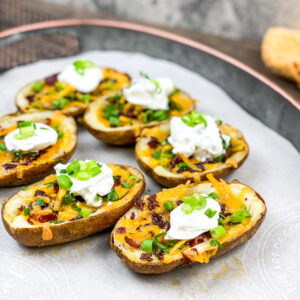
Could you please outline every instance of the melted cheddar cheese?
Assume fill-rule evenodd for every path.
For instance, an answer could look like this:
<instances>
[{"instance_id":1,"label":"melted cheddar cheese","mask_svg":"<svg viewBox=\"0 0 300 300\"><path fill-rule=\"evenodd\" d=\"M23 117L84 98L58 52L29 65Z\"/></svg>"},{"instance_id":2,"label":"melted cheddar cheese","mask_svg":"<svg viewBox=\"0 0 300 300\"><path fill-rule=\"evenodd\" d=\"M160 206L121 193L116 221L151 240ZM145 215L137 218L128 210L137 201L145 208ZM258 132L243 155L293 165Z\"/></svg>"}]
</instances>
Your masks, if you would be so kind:
<instances>
[{"instance_id":1,"label":"melted cheddar cheese","mask_svg":"<svg viewBox=\"0 0 300 300\"><path fill-rule=\"evenodd\" d=\"M130 187L124 187L122 184L126 183L128 177L133 175L129 170L129 169L118 165L110 164L108 165L113 171L113 175L116 179L114 189L118 196L118 200L112 201L104 201L102 206L96 208L87 206L83 198L76 199L70 203L64 204L62 201L68 190L60 189L56 182L56 175L54 174L50 175L43 180L39 186L30 186L28 190L31 194L31 197L27 198L24 204L19 209L18 216L21 215L32 225L36 226L40 226L46 223L61 223L72 220L75 220L79 218L78 213L82 208L88 208L92 210L92 214L98 211L108 211L122 204L126 201L125 196L128 194L136 194L137 185L135 184ZM43 200L44 205L40 206L37 201ZM139 178L136 183L140 181Z\"/></svg>"},{"instance_id":2,"label":"melted cheddar cheese","mask_svg":"<svg viewBox=\"0 0 300 300\"><path fill-rule=\"evenodd\" d=\"M181 204L180 200L185 196L190 195L189 190L189 184L184 185L180 185L174 188L164 190L156 195L156 204L153 208L150 203L153 203L153 196L145 196L142 202L143 206L142 210L137 207L138 211L134 213L133 218L126 216L122 217L117 224L114 230L114 239L124 247L132 250L141 249L142 242L146 239L153 239L154 236L167 231L164 227L157 223L153 216L158 215L163 219L162 224L169 222L170 216L170 212L164 208L164 203L168 201L172 201L174 208ZM204 241L197 242L197 238L191 241L183 240L177 240L173 246L169 248L169 252L163 255L162 263L168 263L174 260L174 256L179 257L185 257L192 261L203 263L208 263L211 256L215 255L218 249L219 245L211 245L209 241L216 240L222 245L240 235L251 227L251 217L247 218L241 223L233 226L230 222L229 216L223 220L223 225L227 232L225 236L215 239L210 236ZM229 185L223 181L219 182L211 174L210 179L212 184L219 196L216 200L221 204L225 206L225 212L230 214L241 209L245 195L249 191L248 187L242 190L239 194L235 194ZM163 235L157 239L161 244L166 244ZM128 239L133 242L133 247L131 242L128 244ZM121 232L118 228L124 228Z\"/></svg>"},{"instance_id":3,"label":"melted cheddar cheese","mask_svg":"<svg viewBox=\"0 0 300 300\"><path fill-rule=\"evenodd\" d=\"M55 163L54 157L59 151L63 151L67 152L70 151L70 146L72 137L72 133L66 121L67 116L58 111L53 113L51 119L47 120L47 124L60 130L62 130L63 136L57 140L56 144L45 149L39 152L37 157L35 158L32 153L29 155L19 153L15 154L13 152L5 151L0 151L0 178L8 175L12 173L16 172L18 178L22 178L25 171L35 165L46 163ZM4 143L4 137L9 133L17 128L17 123L7 128L2 128L0 132L0 143ZM13 168L7 168L7 165L13 165Z\"/></svg>"},{"instance_id":4,"label":"melted cheddar cheese","mask_svg":"<svg viewBox=\"0 0 300 300\"><path fill-rule=\"evenodd\" d=\"M84 109L86 108L88 102L96 100L99 96L104 95L113 91L118 90L126 86L130 83L130 78L127 74L119 72L113 69L107 68L102 69L103 74L103 78L96 89L92 93L88 94L81 93L77 91L74 87L66 83L60 82L57 81L54 85L49 85L45 84L42 89L38 92L31 91L27 98L29 102L27 106L22 109L24 110L36 109L41 110L48 110L59 109L65 112L70 112L73 108ZM54 101L62 98L66 100L62 107L56 106Z\"/></svg>"}]
</instances>

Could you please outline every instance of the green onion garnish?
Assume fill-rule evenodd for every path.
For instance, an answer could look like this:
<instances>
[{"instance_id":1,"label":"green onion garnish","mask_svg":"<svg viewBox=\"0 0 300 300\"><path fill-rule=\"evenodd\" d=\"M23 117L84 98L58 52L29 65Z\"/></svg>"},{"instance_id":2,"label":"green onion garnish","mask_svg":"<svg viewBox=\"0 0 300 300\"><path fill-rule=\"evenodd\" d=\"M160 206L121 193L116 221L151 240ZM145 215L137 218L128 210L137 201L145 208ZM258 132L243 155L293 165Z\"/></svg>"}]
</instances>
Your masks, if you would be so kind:
<instances>
[{"instance_id":1,"label":"green onion garnish","mask_svg":"<svg viewBox=\"0 0 300 300\"><path fill-rule=\"evenodd\" d=\"M209 198L217 199L220 197L214 192L212 192L209 194L208 195Z\"/></svg>"},{"instance_id":2,"label":"green onion garnish","mask_svg":"<svg viewBox=\"0 0 300 300\"><path fill-rule=\"evenodd\" d=\"M78 60L73 63L73 64L75 68L75 70L79 75L83 76L85 74L85 70L88 69L90 69L94 67L95 66L93 62L89 60Z\"/></svg>"},{"instance_id":3,"label":"green onion garnish","mask_svg":"<svg viewBox=\"0 0 300 300\"><path fill-rule=\"evenodd\" d=\"M7 149L5 145L6 144L0 144L0 150L2 151L6 151Z\"/></svg>"},{"instance_id":4,"label":"green onion garnish","mask_svg":"<svg viewBox=\"0 0 300 300\"><path fill-rule=\"evenodd\" d=\"M25 207L24 205L23 207L23 212L25 216L29 215L30 213L30 209Z\"/></svg>"},{"instance_id":5,"label":"green onion garnish","mask_svg":"<svg viewBox=\"0 0 300 300\"><path fill-rule=\"evenodd\" d=\"M220 225L216 227L211 229L210 232L211 236L214 238L219 238L225 235L226 235L226 231L224 227L221 225Z\"/></svg>"},{"instance_id":6,"label":"green onion garnish","mask_svg":"<svg viewBox=\"0 0 300 300\"><path fill-rule=\"evenodd\" d=\"M223 245L216 240L211 240L210 243L211 246L215 246L218 245L222 250L224 248Z\"/></svg>"},{"instance_id":7,"label":"green onion garnish","mask_svg":"<svg viewBox=\"0 0 300 300\"><path fill-rule=\"evenodd\" d=\"M146 253L152 253L153 251L153 240L151 239L146 239L142 242L141 247Z\"/></svg>"},{"instance_id":8,"label":"green onion garnish","mask_svg":"<svg viewBox=\"0 0 300 300\"><path fill-rule=\"evenodd\" d=\"M41 81L39 82L35 82L31 87L31 89L35 92L40 92L45 85L45 82Z\"/></svg>"},{"instance_id":9,"label":"green onion garnish","mask_svg":"<svg viewBox=\"0 0 300 300\"><path fill-rule=\"evenodd\" d=\"M66 193L62 200L62 204L65 205L67 205L72 202L75 201L75 197L73 193L68 193L70 192Z\"/></svg>"},{"instance_id":10,"label":"green onion garnish","mask_svg":"<svg viewBox=\"0 0 300 300\"><path fill-rule=\"evenodd\" d=\"M36 201L37 205L42 206L46 205L45 204L44 200L40 198L37 198Z\"/></svg>"},{"instance_id":11,"label":"green onion garnish","mask_svg":"<svg viewBox=\"0 0 300 300\"><path fill-rule=\"evenodd\" d=\"M125 184L120 184L123 186L121 187L130 188L135 185L135 184L138 180L138 177L136 175L132 175L128 177ZM132 182L130 185L131 180Z\"/></svg>"},{"instance_id":12,"label":"green onion garnish","mask_svg":"<svg viewBox=\"0 0 300 300\"><path fill-rule=\"evenodd\" d=\"M57 182L62 189L66 189L66 190L70 189L70 188L73 184L73 183L70 178L66 175L60 175L56 177Z\"/></svg>"},{"instance_id":13,"label":"green onion garnish","mask_svg":"<svg viewBox=\"0 0 300 300\"><path fill-rule=\"evenodd\" d=\"M164 203L164 207L166 211L167 210L170 211L174 209L174 206L172 201L168 201Z\"/></svg>"},{"instance_id":14,"label":"green onion garnish","mask_svg":"<svg viewBox=\"0 0 300 300\"><path fill-rule=\"evenodd\" d=\"M80 216L84 218L89 216L91 214L92 210L88 208L81 208L80 212L79 213Z\"/></svg>"},{"instance_id":15,"label":"green onion garnish","mask_svg":"<svg viewBox=\"0 0 300 300\"><path fill-rule=\"evenodd\" d=\"M211 218L218 212L215 210L211 210L213 209L209 208L205 211L205 215L209 218Z\"/></svg>"},{"instance_id":16,"label":"green onion garnish","mask_svg":"<svg viewBox=\"0 0 300 300\"><path fill-rule=\"evenodd\" d=\"M29 121L23 121L25 122L20 122L18 126L19 128L19 134L14 135L14 138L18 140L25 139L33 136L35 132L36 125L33 122Z\"/></svg>"},{"instance_id":17,"label":"green onion garnish","mask_svg":"<svg viewBox=\"0 0 300 300\"><path fill-rule=\"evenodd\" d=\"M204 116L204 114L200 114L200 113L196 111L192 111L192 112L181 117L181 120L187 125L191 127L193 127L197 125L202 124L205 126L203 127L207 127L207 122Z\"/></svg>"},{"instance_id":18,"label":"green onion garnish","mask_svg":"<svg viewBox=\"0 0 300 300\"><path fill-rule=\"evenodd\" d=\"M23 189L24 191L28 190L29 187L22 187L22 191Z\"/></svg>"},{"instance_id":19,"label":"green onion garnish","mask_svg":"<svg viewBox=\"0 0 300 300\"><path fill-rule=\"evenodd\" d=\"M69 102L69 100L65 98L61 98L54 100L52 103L54 107L54 108L59 109L63 109Z\"/></svg>"},{"instance_id":20,"label":"green onion garnish","mask_svg":"<svg viewBox=\"0 0 300 300\"><path fill-rule=\"evenodd\" d=\"M155 151L152 156L154 159L159 160L161 156L162 150L157 150L159 151Z\"/></svg>"},{"instance_id":21,"label":"green onion garnish","mask_svg":"<svg viewBox=\"0 0 300 300\"><path fill-rule=\"evenodd\" d=\"M233 213L230 217L230 222L235 223L241 223L245 218L250 217L251 217L251 215L248 211L244 209L244 210L237 211Z\"/></svg>"}]
</instances>

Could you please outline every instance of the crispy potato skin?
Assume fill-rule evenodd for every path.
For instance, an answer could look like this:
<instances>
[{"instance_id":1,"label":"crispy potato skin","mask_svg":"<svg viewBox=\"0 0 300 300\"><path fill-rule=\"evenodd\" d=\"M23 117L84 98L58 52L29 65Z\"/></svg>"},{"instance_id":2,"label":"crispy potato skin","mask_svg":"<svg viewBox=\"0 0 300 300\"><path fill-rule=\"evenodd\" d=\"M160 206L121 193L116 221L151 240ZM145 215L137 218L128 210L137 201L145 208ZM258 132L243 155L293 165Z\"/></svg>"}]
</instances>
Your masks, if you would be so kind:
<instances>
[{"instance_id":1,"label":"crispy potato skin","mask_svg":"<svg viewBox=\"0 0 300 300\"><path fill-rule=\"evenodd\" d=\"M4 176L0 177L0 187L5 187L22 185L26 184L31 183L40 179L51 172L54 166L52 162L44 162L46 163L35 164L31 165L24 170L22 178L18 178L16 171ZM63 163L69 160L72 155L76 149L77 143L77 128L75 120L71 116L67 116L66 122L68 123L69 128L72 132L72 140L74 144L69 151L65 151L61 154L57 154L54 158L54 160L59 160ZM33 121L37 120L40 121L45 120L50 117L55 113L51 111L42 111L44 112L29 113L23 114L19 112L5 116L0 118L0 129L3 123L7 122L7 120L15 118L19 118L21 116L32 116L31 120Z\"/></svg>"},{"instance_id":2,"label":"crispy potato skin","mask_svg":"<svg viewBox=\"0 0 300 300\"><path fill-rule=\"evenodd\" d=\"M145 124L141 124L137 126L131 126L111 128L100 124L95 116L97 111L100 104L105 102L106 98L110 97L119 92L116 91L104 96L95 101L89 105L84 115L84 125L86 129L98 139L110 144L117 145L123 145L134 144L136 141L137 132L141 132L144 128L150 128L156 126L160 124L164 124L170 122L167 120L160 122L155 121ZM188 113L194 109L195 105L192 102L191 108L184 113Z\"/></svg>"},{"instance_id":3,"label":"crispy potato skin","mask_svg":"<svg viewBox=\"0 0 300 300\"><path fill-rule=\"evenodd\" d=\"M158 262L147 262L145 261L141 262L136 260L132 260L127 257L124 250L119 247L115 244L114 237L115 228L117 228L118 224L116 224L114 229L111 234L110 243L111 247L124 264L130 269L135 272L143 274L159 274L168 272L178 268L191 265L198 262L186 262L183 258L172 261L168 263ZM222 244L223 248L222 250L219 246L215 255L211 256L210 259L218 257L228 252L234 248L244 243L250 239L256 232L261 225L264 220L267 210L265 205L265 210L261 214L259 220L255 224L250 230L246 231L242 234L234 238L228 242ZM256 196L265 204L265 202L261 196L255 191ZM233 183L241 183L237 180L234 180ZM247 185L243 184L245 187L249 187Z\"/></svg>"},{"instance_id":4,"label":"crispy potato skin","mask_svg":"<svg viewBox=\"0 0 300 300\"><path fill-rule=\"evenodd\" d=\"M135 148L135 156L136 160L143 171L157 182L161 184L162 186L171 188L176 186L180 184L184 184L188 181L198 183L194 181L195 177L192 176L186 177L182 175L177 177L167 176L164 174L160 174L154 169L149 166L138 154L138 150L140 146L140 140L147 138L142 136L137 140ZM221 168L211 171L205 171L192 173L195 174L200 174L200 181L206 180L206 175L211 173L217 178L224 178L234 172L238 168L242 165L248 156L249 152L249 146L245 140L246 149L241 156L236 160L239 167L235 168L231 165L223 163ZM196 179L199 180L199 178Z\"/></svg>"},{"instance_id":5,"label":"crispy potato skin","mask_svg":"<svg viewBox=\"0 0 300 300\"><path fill-rule=\"evenodd\" d=\"M43 228L40 226L35 226L27 228L13 228L5 217L4 212L6 203L10 200L10 198L3 201L2 206L2 219L5 227L8 232L15 240L24 245L30 247L42 247L65 243L83 238L99 232L114 225L123 214L131 208L134 202L134 198L143 194L145 187L145 182L144 177L141 172L134 168L127 166L122 166L132 170L141 180L138 184L139 184L137 191L132 195L128 194L128 199L124 204L111 210L96 215L92 215L86 218L70 221L60 224L50 224L49 227L54 237L50 240L43 240L42 237ZM34 184L38 185L39 183Z\"/></svg>"}]
</instances>

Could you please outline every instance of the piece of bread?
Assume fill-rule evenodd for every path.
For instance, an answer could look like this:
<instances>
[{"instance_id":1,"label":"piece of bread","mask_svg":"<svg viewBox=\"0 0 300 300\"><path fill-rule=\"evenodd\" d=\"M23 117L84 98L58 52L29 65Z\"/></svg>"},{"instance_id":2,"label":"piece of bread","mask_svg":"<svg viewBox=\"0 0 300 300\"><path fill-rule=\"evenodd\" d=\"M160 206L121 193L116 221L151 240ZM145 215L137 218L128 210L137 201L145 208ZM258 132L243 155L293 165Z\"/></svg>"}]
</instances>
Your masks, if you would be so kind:
<instances>
[{"instance_id":1,"label":"piece of bread","mask_svg":"<svg viewBox=\"0 0 300 300\"><path fill-rule=\"evenodd\" d=\"M6 229L11 236L17 241L25 246L36 247L41 247L69 242L88 236L101 231L115 224L120 217L129 209L133 206L133 199L142 195L145 187L145 181L143 175L136 169L128 166L124 166L109 164L109 167L113 169L113 175L119 177L115 182L115 189L120 198L116 201L106 202L98 208L91 208L95 210L89 216L77 219L75 216L79 213L71 207L75 203L79 207L83 208L88 207L82 202L73 202L65 206L61 204L57 216L53 216L54 212L48 208L52 203L51 201L44 210L50 211L49 220L52 215L56 223L50 222L38 222L39 219L35 213L36 206L28 203L35 203L37 195L46 201L45 193L52 196L54 203L59 197L61 190L55 182L56 175L51 175L47 177L42 181L30 186L27 190L21 190L10 198L5 200L2 205L2 219ZM136 182L131 188L123 188L120 184L125 180L127 175L136 176ZM29 216L24 216L23 211L24 207L31 207L32 210ZM116 181L118 181L120 185L116 186ZM61 222L63 216L66 218ZM43 212L38 212L41 216Z\"/></svg>"},{"instance_id":2,"label":"piece of bread","mask_svg":"<svg viewBox=\"0 0 300 300\"><path fill-rule=\"evenodd\" d=\"M266 213L266 208L264 200L251 188L235 180L227 185L223 180L220 184L214 179L212 179L213 185L209 182L205 182L198 184L192 184L180 185L174 188L164 190L156 195L145 196L143 200L136 201L136 205L125 214L116 224L111 235L111 247L120 258L125 265L135 272L147 274L155 274L168 272L176 268L188 265L194 263L208 263L210 259L220 256L250 239L255 233L262 223ZM176 208L183 196L190 195L196 193L211 193L216 192L220 197L220 203L225 203L225 210L229 209L225 201L223 201L224 197L238 198L236 203L228 203L232 207L241 201L252 217L245 219L240 225L232 226L228 223L224 225L227 231L225 236L215 239L211 237L209 231L192 240L177 240L169 249L169 253L157 252L157 247L154 253L147 253L141 249L141 244L144 239L150 239L160 233L165 232L169 225L169 217L170 211L166 210L163 204L170 200ZM161 236L159 242L167 247L167 241ZM214 239L220 243L211 244ZM218 191L220 185L224 187Z\"/></svg>"},{"instance_id":3,"label":"piece of bread","mask_svg":"<svg viewBox=\"0 0 300 300\"><path fill-rule=\"evenodd\" d=\"M22 113L17 113L4 116L0 118L0 136L4 137L8 133L17 128L17 123L21 121L29 121L45 123L50 126L57 126L58 129L62 131L62 137L58 139L56 144L38 152L40 153L35 157L22 156L21 158L8 151L0 151L0 158L1 162L0 169L0 187L13 186L27 184L38 180L51 172L56 164L60 162L64 163L70 158L76 149L77 141L77 128L73 117L65 115L59 111L42 111L44 112Z\"/></svg>"},{"instance_id":4,"label":"piece of bread","mask_svg":"<svg viewBox=\"0 0 300 300\"><path fill-rule=\"evenodd\" d=\"M50 110L50 107L44 108L41 102L35 102L32 96L36 94L32 90L33 85L38 82L46 82L50 81L51 84L45 86L50 94L44 93L41 97L45 102L50 101L49 105L56 99L67 97L69 97L70 94L74 96L76 94L83 96L86 94L80 93L74 88L67 84L62 84L63 90L56 91L53 81L55 81L55 75L57 78L57 74L53 75L48 77L51 80L43 79L29 83L18 92L15 99L16 105L20 111L27 112L37 111ZM63 112L71 115L75 117L82 115L90 102L105 94L109 93L113 90L117 90L127 86L130 83L131 79L129 75L110 68L100 68L105 76L94 91L88 94L90 95L89 100L81 101L70 100L70 102L60 109ZM49 100L45 101L46 97ZM59 109L57 106L55 109Z\"/></svg>"},{"instance_id":5,"label":"piece of bread","mask_svg":"<svg viewBox=\"0 0 300 300\"><path fill-rule=\"evenodd\" d=\"M122 91L115 91L98 99L98 100L90 104L86 111L84 115L84 125L87 130L97 138L111 144L116 145L122 145L131 144L135 143L136 137L140 135L142 129L146 128L150 128L159 124L168 123L171 117L176 116L183 115L190 112L194 109L194 104L195 100L191 99L189 95L182 91L173 96L175 100L173 101L179 101L176 103L182 103L182 110L178 111L173 110L170 114L170 118L163 121L154 121L147 123L143 123L142 121L128 117L121 116L127 121L131 121L135 122L131 125L129 124L124 126L112 127L110 126L108 121L103 118L104 110L105 105L109 104L109 99L110 99L117 95L122 95Z\"/></svg>"},{"instance_id":6,"label":"piece of bread","mask_svg":"<svg viewBox=\"0 0 300 300\"><path fill-rule=\"evenodd\" d=\"M265 34L262 42L261 51L262 59L265 65L274 73L296 82L300 85L300 30L296 30L278 27L279 28L273 27L275 28L269 28Z\"/></svg>"},{"instance_id":7,"label":"piece of bread","mask_svg":"<svg viewBox=\"0 0 300 300\"><path fill-rule=\"evenodd\" d=\"M222 134L226 134L231 136L232 146L228 148L228 154L226 158L224 158L224 162L217 162L215 161L202 163L193 158L190 159L180 154L180 161L186 163L189 167L189 169L183 172L176 169L176 165L173 166L173 158L165 158L164 161L166 168L158 163L160 162L152 157L153 153L165 148L168 150L172 149L171 145L161 146L161 142L166 140L170 133L170 124L162 124L162 125L149 129L145 129L137 141L135 148L135 156L138 163L142 170L163 186L168 187L173 187L179 184L182 184L188 181L199 183L201 180L205 180L207 174L211 173L218 178L222 178L228 175L241 166L248 156L249 148L241 132L233 127L226 124L218 125Z\"/></svg>"}]
</instances>

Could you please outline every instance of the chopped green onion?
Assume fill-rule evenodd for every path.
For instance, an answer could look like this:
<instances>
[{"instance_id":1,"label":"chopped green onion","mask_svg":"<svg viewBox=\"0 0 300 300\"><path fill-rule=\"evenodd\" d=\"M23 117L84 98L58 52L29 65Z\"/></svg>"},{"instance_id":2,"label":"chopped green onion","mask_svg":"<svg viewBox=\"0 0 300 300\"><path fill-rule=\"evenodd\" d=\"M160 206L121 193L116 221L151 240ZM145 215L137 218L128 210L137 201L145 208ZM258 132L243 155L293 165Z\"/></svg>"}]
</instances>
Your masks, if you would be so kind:
<instances>
[{"instance_id":1,"label":"chopped green onion","mask_svg":"<svg viewBox=\"0 0 300 300\"><path fill-rule=\"evenodd\" d=\"M59 128L60 127L56 124L51 127L56 131L58 135L58 139L61 139L62 138L64 134L63 135L63 130Z\"/></svg>"},{"instance_id":2,"label":"chopped green onion","mask_svg":"<svg viewBox=\"0 0 300 300\"><path fill-rule=\"evenodd\" d=\"M161 144L162 146L169 145L169 142L166 140L162 141Z\"/></svg>"},{"instance_id":3,"label":"chopped green onion","mask_svg":"<svg viewBox=\"0 0 300 300\"><path fill-rule=\"evenodd\" d=\"M80 181L85 181L91 178L90 177L90 176L88 172L84 171L79 171L76 176L75 178Z\"/></svg>"},{"instance_id":4,"label":"chopped green onion","mask_svg":"<svg viewBox=\"0 0 300 300\"><path fill-rule=\"evenodd\" d=\"M6 151L7 149L5 144L0 144L0 150L2 151Z\"/></svg>"},{"instance_id":5,"label":"chopped green onion","mask_svg":"<svg viewBox=\"0 0 300 300\"><path fill-rule=\"evenodd\" d=\"M247 217L251 217L251 214L246 210L239 210L241 211L237 211L233 213L232 214L230 217L230 222L235 223L240 223Z\"/></svg>"},{"instance_id":6,"label":"chopped green onion","mask_svg":"<svg viewBox=\"0 0 300 300\"><path fill-rule=\"evenodd\" d=\"M177 167L181 170L188 170L189 168L189 167L186 163L182 162L181 162L177 164Z\"/></svg>"},{"instance_id":7,"label":"chopped green onion","mask_svg":"<svg viewBox=\"0 0 300 300\"><path fill-rule=\"evenodd\" d=\"M181 103L180 105L178 102L171 100L169 102L169 106L171 110L172 110L182 111L183 107L182 109Z\"/></svg>"},{"instance_id":8,"label":"chopped green onion","mask_svg":"<svg viewBox=\"0 0 300 300\"><path fill-rule=\"evenodd\" d=\"M49 188L53 187L54 183L55 182L49 182L42 184L48 187L46 188Z\"/></svg>"},{"instance_id":9,"label":"chopped green onion","mask_svg":"<svg viewBox=\"0 0 300 300\"><path fill-rule=\"evenodd\" d=\"M205 211L205 215L209 218L211 218L218 212L215 210L211 210L213 209L209 208Z\"/></svg>"},{"instance_id":10,"label":"chopped green onion","mask_svg":"<svg viewBox=\"0 0 300 300\"><path fill-rule=\"evenodd\" d=\"M181 92L181 90L180 89L176 89L168 95L168 97L169 99L173 97L175 95Z\"/></svg>"},{"instance_id":11,"label":"chopped green onion","mask_svg":"<svg viewBox=\"0 0 300 300\"><path fill-rule=\"evenodd\" d=\"M25 216L29 215L30 213L30 209L25 207L24 205L23 207L23 212Z\"/></svg>"},{"instance_id":12,"label":"chopped green onion","mask_svg":"<svg viewBox=\"0 0 300 300\"><path fill-rule=\"evenodd\" d=\"M176 245L177 241L174 240L170 240L166 242L166 245L170 248L171 248Z\"/></svg>"},{"instance_id":13,"label":"chopped green onion","mask_svg":"<svg viewBox=\"0 0 300 300\"><path fill-rule=\"evenodd\" d=\"M220 225L216 227L211 229L210 232L211 236L214 238L219 238L226 235L226 231L225 228L221 225Z\"/></svg>"},{"instance_id":14,"label":"chopped green onion","mask_svg":"<svg viewBox=\"0 0 300 300\"><path fill-rule=\"evenodd\" d=\"M22 191L23 189L24 191L28 190L29 187L22 187Z\"/></svg>"},{"instance_id":15,"label":"chopped green onion","mask_svg":"<svg viewBox=\"0 0 300 300\"><path fill-rule=\"evenodd\" d=\"M81 207L80 209L74 202L71 207L73 210L80 212L81 211Z\"/></svg>"},{"instance_id":16,"label":"chopped green onion","mask_svg":"<svg viewBox=\"0 0 300 300\"><path fill-rule=\"evenodd\" d=\"M149 82L154 84L155 86L155 93L159 93L158 94L162 92L162 89L160 84L158 80L154 79L150 79L152 80L149 80Z\"/></svg>"},{"instance_id":17,"label":"chopped green onion","mask_svg":"<svg viewBox=\"0 0 300 300\"><path fill-rule=\"evenodd\" d=\"M82 208L80 212L79 213L80 216L84 218L89 216L91 214L92 210L88 208Z\"/></svg>"},{"instance_id":18,"label":"chopped green onion","mask_svg":"<svg viewBox=\"0 0 300 300\"><path fill-rule=\"evenodd\" d=\"M162 150L157 150L159 151L155 151L152 156L154 159L159 160L161 156Z\"/></svg>"},{"instance_id":19,"label":"chopped green onion","mask_svg":"<svg viewBox=\"0 0 300 300\"><path fill-rule=\"evenodd\" d=\"M209 198L217 199L220 197L214 192L212 192L209 194L208 195Z\"/></svg>"},{"instance_id":20,"label":"chopped green onion","mask_svg":"<svg viewBox=\"0 0 300 300\"><path fill-rule=\"evenodd\" d=\"M23 121L25 122L20 122L18 126L19 128L19 134L14 135L14 138L18 140L19 140L31 137L34 135L36 126L33 122L29 121Z\"/></svg>"},{"instance_id":21,"label":"chopped green onion","mask_svg":"<svg viewBox=\"0 0 300 300\"><path fill-rule=\"evenodd\" d=\"M158 243L158 238L167 234L165 233L167 232L163 232L159 234L154 237L153 242L157 247L161 248L164 252L164 253L168 253L170 252L168 248L169 247L167 247L159 242Z\"/></svg>"},{"instance_id":22,"label":"chopped green onion","mask_svg":"<svg viewBox=\"0 0 300 300\"><path fill-rule=\"evenodd\" d=\"M35 92L40 92L45 85L45 82L41 81L39 82L35 82L31 87L31 89Z\"/></svg>"},{"instance_id":23,"label":"chopped green onion","mask_svg":"<svg viewBox=\"0 0 300 300\"><path fill-rule=\"evenodd\" d=\"M118 117L111 116L110 115L109 120L110 125L115 126L119 126L121 122L120 121Z\"/></svg>"},{"instance_id":24,"label":"chopped green onion","mask_svg":"<svg viewBox=\"0 0 300 300\"><path fill-rule=\"evenodd\" d=\"M91 101L91 95L89 94L84 94L78 99L79 101L85 103L83 102L87 102Z\"/></svg>"},{"instance_id":25,"label":"chopped green onion","mask_svg":"<svg viewBox=\"0 0 300 300\"><path fill-rule=\"evenodd\" d=\"M55 108L59 109L63 109L69 102L69 100L65 98L61 98L54 100L52 103L54 107Z\"/></svg>"},{"instance_id":26,"label":"chopped green onion","mask_svg":"<svg viewBox=\"0 0 300 300\"><path fill-rule=\"evenodd\" d=\"M68 193L70 192L66 193L62 200L62 204L65 205L67 205L72 202L75 201L75 197L73 193Z\"/></svg>"},{"instance_id":27,"label":"chopped green onion","mask_svg":"<svg viewBox=\"0 0 300 300\"><path fill-rule=\"evenodd\" d=\"M164 207L166 211L167 210L170 211L174 209L174 206L172 201L168 201L164 203Z\"/></svg>"},{"instance_id":28,"label":"chopped green onion","mask_svg":"<svg viewBox=\"0 0 300 300\"><path fill-rule=\"evenodd\" d=\"M216 162L223 162L223 160L225 156L224 154L223 154L219 156L214 159Z\"/></svg>"},{"instance_id":29,"label":"chopped green onion","mask_svg":"<svg viewBox=\"0 0 300 300\"><path fill-rule=\"evenodd\" d=\"M138 177L136 175L132 175L128 177L125 184L122 184L122 187L129 188L130 188L138 181ZM128 182L133 181L133 183L131 184Z\"/></svg>"},{"instance_id":30,"label":"chopped green onion","mask_svg":"<svg viewBox=\"0 0 300 300\"><path fill-rule=\"evenodd\" d=\"M119 199L119 197L117 193L113 187L109 193L108 193L107 197L108 201L115 201Z\"/></svg>"},{"instance_id":31,"label":"chopped green onion","mask_svg":"<svg viewBox=\"0 0 300 300\"><path fill-rule=\"evenodd\" d=\"M67 173L66 169L62 169L58 172L61 174L66 174Z\"/></svg>"},{"instance_id":32,"label":"chopped green onion","mask_svg":"<svg viewBox=\"0 0 300 300\"><path fill-rule=\"evenodd\" d=\"M63 189L64 189L68 190L73 184L73 183L70 178L66 175L60 175L56 177L57 182L59 186Z\"/></svg>"},{"instance_id":33,"label":"chopped green onion","mask_svg":"<svg viewBox=\"0 0 300 300\"><path fill-rule=\"evenodd\" d=\"M211 240L210 243L211 246L215 246L218 245L222 250L224 248L223 245L216 240Z\"/></svg>"},{"instance_id":34,"label":"chopped green onion","mask_svg":"<svg viewBox=\"0 0 300 300\"><path fill-rule=\"evenodd\" d=\"M88 69L93 68L95 66L93 62L89 60L78 60L73 63L73 64L75 68L75 70L79 75L83 76L85 74L85 70Z\"/></svg>"},{"instance_id":35,"label":"chopped green onion","mask_svg":"<svg viewBox=\"0 0 300 300\"><path fill-rule=\"evenodd\" d=\"M184 202L181 206L181 210L186 214L191 214L193 212L193 208L188 204L184 204Z\"/></svg>"},{"instance_id":36,"label":"chopped green onion","mask_svg":"<svg viewBox=\"0 0 300 300\"><path fill-rule=\"evenodd\" d=\"M76 176L77 174L80 170L80 164L78 160L75 160L67 166L66 171L69 176Z\"/></svg>"},{"instance_id":37,"label":"chopped green onion","mask_svg":"<svg viewBox=\"0 0 300 300\"><path fill-rule=\"evenodd\" d=\"M196 111L192 111L192 112L181 117L181 120L187 125L191 127L193 127L197 125L202 124L205 126L203 127L207 127L207 122L204 116L204 114L200 114L200 113Z\"/></svg>"},{"instance_id":38,"label":"chopped green onion","mask_svg":"<svg viewBox=\"0 0 300 300\"><path fill-rule=\"evenodd\" d=\"M40 198L37 198L36 201L37 205L42 206L46 205L45 204L44 200Z\"/></svg>"},{"instance_id":39,"label":"chopped green onion","mask_svg":"<svg viewBox=\"0 0 300 300\"><path fill-rule=\"evenodd\" d=\"M55 90L58 92L62 91L63 89L62 85L58 82L57 81L54 85Z\"/></svg>"},{"instance_id":40,"label":"chopped green onion","mask_svg":"<svg viewBox=\"0 0 300 300\"><path fill-rule=\"evenodd\" d=\"M147 253L152 253L153 251L153 240L151 239L146 239L142 242L141 246L142 250L143 250Z\"/></svg>"}]
</instances>

